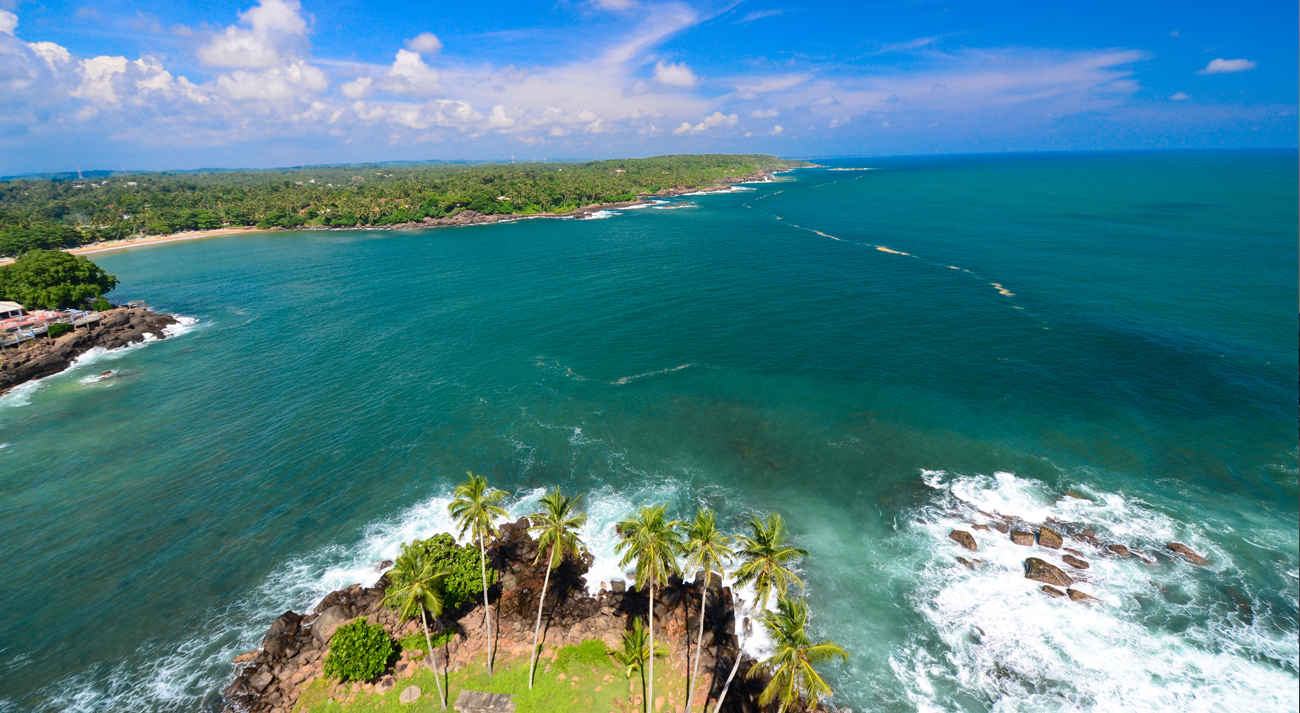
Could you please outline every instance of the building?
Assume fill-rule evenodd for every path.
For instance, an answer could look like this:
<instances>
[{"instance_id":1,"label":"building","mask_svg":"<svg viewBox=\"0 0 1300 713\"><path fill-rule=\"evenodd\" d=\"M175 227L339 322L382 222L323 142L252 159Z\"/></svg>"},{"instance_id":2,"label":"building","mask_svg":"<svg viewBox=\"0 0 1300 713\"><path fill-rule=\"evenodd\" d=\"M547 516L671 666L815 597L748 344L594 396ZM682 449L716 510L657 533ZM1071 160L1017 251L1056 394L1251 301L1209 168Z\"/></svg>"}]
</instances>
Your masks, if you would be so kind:
<instances>
[{"instance_id":1,"label":"building","mask_svg":"<svg viewBox=\"0 0 1300 713\"><path fill-rule=\"evenodd\" d=\"M0 319L6 319L21 316L24 312L22 306L16 302L4 301L0 301Z\"/></svg>"}]
</instances>

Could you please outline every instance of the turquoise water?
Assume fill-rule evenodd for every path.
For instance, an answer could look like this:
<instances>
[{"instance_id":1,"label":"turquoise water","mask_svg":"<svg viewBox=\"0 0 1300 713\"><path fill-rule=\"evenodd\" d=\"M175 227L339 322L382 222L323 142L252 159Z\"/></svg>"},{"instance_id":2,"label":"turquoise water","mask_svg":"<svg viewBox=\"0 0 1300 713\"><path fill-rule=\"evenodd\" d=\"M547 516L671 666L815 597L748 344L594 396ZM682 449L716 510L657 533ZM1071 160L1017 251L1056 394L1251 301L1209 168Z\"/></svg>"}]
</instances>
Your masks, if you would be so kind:
<instances>
[{"instance_id":1,"label":"turquoise water","mask_svg":"<svg viewBox=\"0 0 1300 713\"><path fill-rule=\"evenodd\" d=\"M827 667L838 704L866 710L1297 710L1300 561L1297 472L1297 157L1294 151L846 159L825 164L872 171L801 170L737 193L690 197L589 221L543 221L413 232L288 232L237 236L99 254L94 259L123 281L117 295L201 320L173 339L85 359L77 368L0 398L0 549L9 590L0 613L0 711L212 711L236 653L250 649L279 611L307 608L330 589L376 578L372 568L405 540L447 528L445 496L469 468L512 493L519 514L549 485L589 494L588 542L598 557L594 580L616 576L611 524L639 504L667 501L679 517L706 503L735 528L749 512L782 511L810 558L803 567L817 631L853 651L849 664ZM948 534L964 507L1086 524L1106 538L1154 553L1175 538L1212 557L1209 568L1096 558L1085 589L1105 602L1093 608L1046 598L1018 574L1025 549L979 532L984 569L957 566Z\"/></svg>"}]
</instances>

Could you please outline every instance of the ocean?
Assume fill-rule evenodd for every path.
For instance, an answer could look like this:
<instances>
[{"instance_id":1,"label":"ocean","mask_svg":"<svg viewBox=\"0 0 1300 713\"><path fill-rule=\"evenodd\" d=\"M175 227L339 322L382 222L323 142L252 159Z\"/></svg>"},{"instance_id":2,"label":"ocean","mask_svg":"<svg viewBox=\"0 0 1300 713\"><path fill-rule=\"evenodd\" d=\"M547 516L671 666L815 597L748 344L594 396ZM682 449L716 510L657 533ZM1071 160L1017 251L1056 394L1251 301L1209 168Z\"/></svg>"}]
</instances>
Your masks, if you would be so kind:
<instances>
[{"instance_id":1,"label":"ocean","mask_svg":"<svg viewBox=\"0 0 1300 713\"><path fill-rule=\"evenodd\" d=\"M708 505L734 533L751 514L781 512L808 558L801 565L814 633L851 651L849 662L825 667L835 704L865 711L1296 711L1300 705L1300 563L1297 413L1300 352L1297 153L1293 151L1094 153L833 159L727 193L685 196L588 220L537 220L440 230L263 232L92 255L123 284L113 295L199 320L168 340L83 357L75 368L0 397L0 554L8 587L0 613L0 711L217 711L234 655L251 649L282 610L305 610L334 588L371 581L404 541L448 530L448 492L470 469L511 494L510 512L526 514L546 487L580 493L591 518L583 537L597 559L590 584L618 576L612 524L642 504L666 503L676 518ZM1091 529L1156 561L1094 556L1082 589L1102 601L1091 606L1045 596L1020 574L1025 550L996 531L975 531L982 567L966 569L949 535L979 510ZM1211 558L1203 568L1155 555L1174 539Z\"/></svg>"}]
</instances>

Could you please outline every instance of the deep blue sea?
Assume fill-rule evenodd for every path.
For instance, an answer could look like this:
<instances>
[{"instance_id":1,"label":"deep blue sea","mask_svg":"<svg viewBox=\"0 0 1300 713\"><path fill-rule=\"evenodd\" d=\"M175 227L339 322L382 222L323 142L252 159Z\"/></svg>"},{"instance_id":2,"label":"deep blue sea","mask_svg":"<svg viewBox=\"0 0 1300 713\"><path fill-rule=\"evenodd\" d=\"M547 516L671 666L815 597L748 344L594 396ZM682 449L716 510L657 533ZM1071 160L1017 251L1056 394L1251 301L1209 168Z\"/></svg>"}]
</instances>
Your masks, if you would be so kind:
<instances>
[{"instance_id":1,"label":"deep blue sea","mask_svg":"<svg viewBox=\"0 0 1300 713\"><path fill-rule=\"evenodd\" d=\"M592 583L617 576L612 524L639 505L665 501L679 518L706 504L735 532L750 513L782 512L809 557L802 565L816 636L834 639L853 655L826 670L837 704L869 711L1296 711L1300 707L1298 455L1298 159L1291 151L956 156L834 159L729 193L683 197L590 220L542 220L435 230L258 233L101 253L92 258L122 281L115 295L199 320L171 339L84 358L76 368L0 397L0 551L6 591L0 613L0 711L216 711L234 656L253 647L279 612L309 607L330 589L375 579L374 566L408 540L448 529L448 490L471 469L512 494L511 511L526 514L544 487L586 493L587 544L598 557ZM1081 588L1102 601L1093 607L1045 596L1020 571L1027 552L996 532L976 532L984 567L965 569L947 533L970 515L968 507L1041 521L1050 518L1153 555L1175 539L1210 557L1210 566L1096 557Z\"/></svg>"}]
</instances>

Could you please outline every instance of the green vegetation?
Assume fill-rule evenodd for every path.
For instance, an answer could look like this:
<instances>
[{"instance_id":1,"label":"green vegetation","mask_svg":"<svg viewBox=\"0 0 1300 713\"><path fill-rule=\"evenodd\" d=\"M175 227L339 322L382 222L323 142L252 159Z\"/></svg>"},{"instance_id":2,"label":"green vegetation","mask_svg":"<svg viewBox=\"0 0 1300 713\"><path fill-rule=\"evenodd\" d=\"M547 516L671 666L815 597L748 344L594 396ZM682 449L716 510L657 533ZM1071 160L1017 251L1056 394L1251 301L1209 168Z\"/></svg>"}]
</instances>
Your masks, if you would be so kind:
<instances>
[{"instance_id":1,"label":"green vegetation","mask_svg":"<svg viewBox=\"0 0 1300 713\"><path fill-rule=\"evenodd\" d=\"M330 648L322 669L325 675L347 680L362 681L376 678L387 668L389 660L396 651L393 641L381 624L368 624L365 616L339 627L330 641Z\"/></svg>"},{"instance_id":2,"label":"green vegetation","mask_svg":"<svg viewBox=\"0 0 1300 713\"><path fill-rule=\"evenodd\" d=\"M454 627L444 627L440 632L431 635L427 641L422 631L416 631L409 633L398 641L399 651L419 651L421 656L427 656L431 651L448 644L456 637L458 629Z\"/></svg>"},{"instance_id":3,"label":"green vegetation","mask_svg":"<svg viewBox=\"0 0 1300 713\"><path fill-rule=\"evenodd\" d=\"M807 635L806 628L808 609L803 599L792 600L783 596L778 599L778 611L766 613L762 621L771 638L773 646L773 654L749 670L747 675L751 678L767 675L771 677L760 696L759 704L765 707L778 700L777 713L785 713L805 702L808 709L815 709L821 697L829 695L832 690L815 669L815 665L827 662L836 657L847 662L848 653L830 640L814 644Z\"/></svg>"},{"instance_id":4,"label":"green vegetation","mask_svg":"<svg viewBox=\"0 0 1300 713\"><path fill-rule=\"evenodd\" d=\"M479 545L481 578L481 588L484 606L486 631L488 643L487 659L489 676L492 672L494 663L491 611L489 599L489 585L486 567L486 541L497 534L495 519L507 517L506 511L498 505L506 496L505 492L488 487L486 478L467 472L468 479L454 489L455 500L448 505L449 512L461 527L459 533L462 537L469 531Z\"/></svg>"},{"instance_id":5,"label":"green vegetation","mask_svg":"<svg viewBox=\"0 0 1300 713\"><path fill-rule=\"evenodd\" d=\"M57 338L68 332L73 330L73 326L69 324L56 322L57 323L52 323L47 326L47 335L51 338Z\"/></svg>"},{"instance_id":6,"label":"green vegetation","mask_svg":"<svg viewBox=\"0 0 1300 713\"><path fill-rule=\"evenodd\" d=\"M88 259L57 250L35 250L24 254L11 264L0 266L0 299L16 301L28 309L61 309L83 303L90 298L95 298L115 288L118 282L115 276L109 275Z\"/></svg>"},{"instance_id":7,"label":"green vegetation","mask_svg":"<svg viewBox=\"0 0 1300 713\"><path fill-rule=\"evenodd\" d=\"M668 156L576 163L384 166L364 165L208 173L121 174L100 180L17 180L0 183L0 255L17 255L31 250L67 247L142 233L156 234L234 226L270 227L388 225L448 216L470 209L482 214L515 214L564 213L589 204L625 201L665 188L698 187L740 179L757 171L805 165L770 156L709 154Z\"/></svg>"},{"instance_id":8,"label":"green vegetation","mask_svg":"<svg viewBox=\"0 0 1300 713\"><path fill-rule=\"evenodd\" d=\"M536 535L538 550L537 559L541 557L543 552L548 552L547 567L538 607L529 671L529 688L532 688L539 646L539 639L542 613L551 572L563 562L566 556L581 557L583 546L577 533L586 522L586 513L576 513L578 498L566 496L557 487L541 499L542 510L530 516L535 524L530 528Z\"/></svg>"},{"instance_id":9,"label":"green vegetation","mask_svg":"<svg viewBox=\"0 0 1300 713\"><path fill-rule=\"evenodd\" d=\"M453 609L470 600L476 598L496 581L496 571L487 571L483 566L483 554L481 550L458 546L451 535L443 533L424 540L415 540L408 546L418 549L422 557L427 558L434 568L446 572L446 580L443 588L444 606L448 609Z\"/></svg>"},{"instance_id":10,"label":"green vegetation","mask_svg":"<svg viewBox=\"0 0 1300 713\"><path fill-rule=\"evenodd\" d=\"M698 509L694 519L686 529L683 549L687 556L687 569L699 569L702 573L704 582L708 582L712 572L718 572L720 577L725 573L725 566L734 557L734 553L728 546L732 540L717 528L715 514L710 510ZM707 611L708 586L700 586L701 605L697 637L697 652L692 672L687 683L687 711L692 710L694 689L698 674L705 618L702 614Z\"/></svg>"},{"instance_id":11,"label":"green vegetation","mask_svg":"<svg viewBox=\"0 0 1300 713\"><path fill-rule=\"evenodd\" d=\"M649 649L654 650L654 609L656 584L665 582L670 575L681 573L676 557L683 551L681 537L677 530L681 521L667 521L665 514L666 505L642 507L635 517L617 524L620 541L616 547L617 551L624 554L619 566L635 565L637 587L648 592L648 623ZM645 697L647 713L652 713L654 669L654 657L647 657L650 685Z\"/></svg>"},{"instance_id":12,"label":"green vegetation","mask_svg":"<svg viewBox=\"0 0 1300 713\"><path fill-rule=\"evenodd\" d=\"M738 537L739 556L743 563L736 571L736 580L739 585L754 584L756 591L756 607L765 608L773 592L784 598L790 583L797 583L802 589L803 583L788 567L797 560L808 555L807 551L786 545L786 527L781 514L771 513L766 521L752 516L749 524L752 535Z\"/></svg>"},{"instance_id":13,"label":"green vegetation","mask_svg":"<svg viewBox=\"0 0 1300 713\"><path fill-rule=\"evenodd\" d=\"M646 664L650 663L650 676L653 677L653 658L666 658L667 650L662 644L654 645L639 617L638 618L633 620L633 630L624 632L622 640L622 649L613 653L613 657L624 669L625 677L630 678L636 673L640 673L643 699L648 702L652 700L652 687L647 687ZM653 657L650 655L653 647Z\"/></svg>"},{"instance_id":14,"label":"green vegetation","mask_svg":"<svg viewBox=\"0 0 1300 713\"><path fill-rule=\"evenodd\" d=\"M426 613L431 615L437 620L441 617L445 603L444 589L448 579L447 570L439 569L436 562L418 540L405 547L387 574L391 582L385 597L385 604L397 610L404 619L417 615L424 633L426 645L425 651L431 654L434 650L428 627ZM447 708L443 687L439 681L438 690L443 709ZM435 667L435 681L439 675Z\"/></svg>"},{"instance_id":15,"label":"green vegetation","mask_svg":"<svg viewBox=\"0 0 1300 713\"><path fill-rule=\"evenodd\" d=\"M584 666L595 667L608 664L610 653L602 640L594 639L585 641L577 645L564 647L559 650L556 654L552 668L565 673Z\"/></svg>"}]
</instances>

